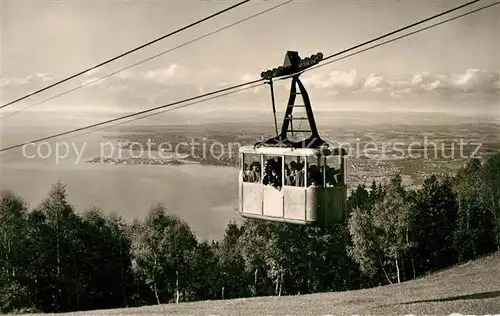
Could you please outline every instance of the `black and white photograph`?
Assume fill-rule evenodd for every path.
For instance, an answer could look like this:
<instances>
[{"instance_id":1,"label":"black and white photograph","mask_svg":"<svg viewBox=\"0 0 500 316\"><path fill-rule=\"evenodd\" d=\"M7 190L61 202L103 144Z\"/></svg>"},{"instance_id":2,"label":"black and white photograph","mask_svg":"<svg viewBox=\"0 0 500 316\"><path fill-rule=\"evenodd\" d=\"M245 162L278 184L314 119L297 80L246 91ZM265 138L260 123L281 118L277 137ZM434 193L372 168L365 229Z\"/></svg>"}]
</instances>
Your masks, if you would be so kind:
<instances>
[{"instance_id":1,"label":"black and white photograph","mask_svg":"<svg viewBox=\"0 0 500 316\"><path fill-rule=\"evenodd\" d=\"M0 314L33 315L218 315L500 315L500 0L0 0Z\"/></svg>"}]
</instances>

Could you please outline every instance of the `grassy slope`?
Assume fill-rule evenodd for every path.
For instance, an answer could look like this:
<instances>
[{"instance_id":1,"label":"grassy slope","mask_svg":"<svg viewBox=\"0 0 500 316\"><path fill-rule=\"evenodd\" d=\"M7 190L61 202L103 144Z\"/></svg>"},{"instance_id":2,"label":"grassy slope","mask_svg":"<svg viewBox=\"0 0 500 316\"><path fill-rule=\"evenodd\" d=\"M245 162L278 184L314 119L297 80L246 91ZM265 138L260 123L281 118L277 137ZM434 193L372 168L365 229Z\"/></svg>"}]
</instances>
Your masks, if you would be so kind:
<instances>
[{"instance_id":1,"label":"grassy slope","mask_svg":"<svg viewBox=\"0 0 500 316\"><path fill-rule=\"evenodd\" d=\"M454 313L479 315L492 314L500 314L500 251L492 255L451 268L417 280L375 288L354 291L283 297L268 297L219 301L211 301L175 304L103 311L81 312L76 315L117 315L121 314L138 315L269 315L337 315L376 314L385 315L406 314L447 315Z\"/></svg>"}]
</instances>

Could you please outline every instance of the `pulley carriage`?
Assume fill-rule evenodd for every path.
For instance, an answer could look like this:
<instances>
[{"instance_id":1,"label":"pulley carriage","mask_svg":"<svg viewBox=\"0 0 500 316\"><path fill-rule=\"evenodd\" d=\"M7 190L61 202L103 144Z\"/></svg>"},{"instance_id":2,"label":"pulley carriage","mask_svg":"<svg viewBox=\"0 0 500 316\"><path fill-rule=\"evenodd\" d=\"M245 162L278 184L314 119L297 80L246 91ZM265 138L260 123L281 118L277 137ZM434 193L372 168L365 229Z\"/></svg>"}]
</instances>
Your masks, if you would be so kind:
<instances>
[{"instance_id":1,"label":"pulley carriage","mask_svg":"<svg viewBox=\"0 0 500 316\"><path fill-rule=\"evenodd\" d=\"M346 152L341 148L331 148L318 134L308 94L298 77L303 70L319 62L322 57L321 53L302 60L297 53L288 51L283 67L261 73L262 77L269 80L271 91L277 136L250 146L240 147L239 206L239 211L242 217L300 224L308 224L327 225L343 221L346 216L347 187L346 182ZM272 77L290 75L292 79L292 83L289 100L280 134L277 128ZM310 130L293 130L293 120L308 120ZM304 107L307 117L294 118L292 114L294 105ZM310 136L306 139L295 141L288 138L288 134L300 133L309 132ZM301 95L304 104L295 104L297 94Z\"/></svg>"}]
</instances>

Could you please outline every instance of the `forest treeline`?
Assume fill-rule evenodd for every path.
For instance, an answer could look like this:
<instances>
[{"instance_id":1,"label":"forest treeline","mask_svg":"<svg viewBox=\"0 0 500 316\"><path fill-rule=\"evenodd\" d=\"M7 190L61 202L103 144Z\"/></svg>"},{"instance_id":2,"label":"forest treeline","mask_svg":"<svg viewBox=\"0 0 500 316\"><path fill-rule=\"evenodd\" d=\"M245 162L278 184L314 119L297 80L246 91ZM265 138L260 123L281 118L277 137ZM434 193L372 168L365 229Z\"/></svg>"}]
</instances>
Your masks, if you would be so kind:
<instances>
[{"instance_id":1,"label":"forest treeline","mask_svg":"<svg viewBox=\"0 0 500 316\"><path fill-rule=\"evenodd\" d=\"M344 222L330 227L302 226L247 219L241 226L230 222L221 241L199 241L185 222L169 213L163 203L153 206L144 220L127 223L117 215L104 215L102 210L92 207L79 215L68 202L64 185L60 183L55 184L45 200L31 210L19 196L9 191L2 191L0 199L0 311L5 312L63 312L80 310L103 309L192 301L276 295L293 295L319 292L352 290L408 280L500 249L500 153L483 160L471 159L455 176L439 179L434 176L428 177L419 189L411 190L402 185L399 175L384 183L374 183L368 187L361 185L348 197L349 218Z\"/></svg>"}]
</instances>

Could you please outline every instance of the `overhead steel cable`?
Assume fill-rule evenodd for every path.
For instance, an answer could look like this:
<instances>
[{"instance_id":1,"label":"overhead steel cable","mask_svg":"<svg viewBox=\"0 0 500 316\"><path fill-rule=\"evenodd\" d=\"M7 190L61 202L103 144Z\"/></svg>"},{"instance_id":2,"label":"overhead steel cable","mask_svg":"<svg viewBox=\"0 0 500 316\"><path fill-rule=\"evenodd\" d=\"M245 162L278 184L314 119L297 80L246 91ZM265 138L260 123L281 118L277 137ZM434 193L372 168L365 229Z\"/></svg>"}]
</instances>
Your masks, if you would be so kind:
<instances>
[{"instance_id":1,"label":"overhead steel cable","mask_svg":"<svg viewBox=\"0 0 500 316\"><path fill-rule=\"evenodd\" d=\"M130 114L111 119L101 122L77 128L64 132L59 133L49 136L40 138L32 141L19 144L0 149L0 153L1 152L21 147L26 145L43 141L62 136L104 125L118 121L154 111L165 108L192 101L204 98L205 97L236 89L242 87L257 83L263 81L263 79L256 80L229 87L217 90L200 95L188 98L178 101L148 109Z\"/></svg>"},{"instance_id":2,"label":"overhead steel cable","mask_svg":"<svg viewBox=\"0 0 500 316\"><path fill-rule=\"evenodd\" d=\"M62 96L66 94L80 89L84 87L93 83L97 82L141 64L159 57L200 40L247 21L271 11L276 9L289 3L295 0L288 0L284 2L274 6L250 16L230 24L211 32L205 34L194 39L164 51L120 69L112 72L104 76L86 82L74 88L67 90L48 98L30 105L29 106L19 110L0 117L0 120L7 118L20 113L29 109L33 107Z\"/></svg>"},{"instance_id":3,"label":"overhead steel cable","mask_svg":"<svg viewBox=\"0 0 500 316\"><path fill-rule=\"evenodd\" d=\"M275 79L278 80L287 79L297 74L315 69L331 63L333 61L323 62L329 59L339 56L354 50L361 47L377 41L406 30L429 21L471 5L482 0L475 0L448 10L425 19L411 24L396 30L387 33L378 37L335 53L322 58L320 64L304 70ZM490 7L499 3L495 3L480 8L472 11L469 11L457 17L462 17L482 10ZM401 38L408 36L408 35L391 40L387 41L380 44L377 44L363 50L361 51L366 51L380 46L384 44L389 43ZM438 23L434 24L410 34L414 34L433 27L455 19L454 18ZM358 54L359 52L352 54L334 60L337 61Z\"/></svg>"},{"instance_id":4,"label":"overhead steel cable","mask_svg":"<svg viewBox=\"0 0 500 316\"><path fill-rule=\"evenodd\" d=\"M108 126L104 127L106 128L120 125L143 119L157 115L174 110L186 107L192 105L204 102L233 94L248 90L250 89L259 87L265 85L265 83L261 82L262 83L255 84L239 89L233 91L227 92L204 99L183 104L174 108L168 108L158 112L138 117L134 117L133 119Z\"/></svg>"},{"instance_id":5,"label":"overhead steel cable","mask_svg":"<svg viewBox=\"0 0 500 316\"><path fill-rule=\"evenodd\" d=\"M443 12L425 19L411 24L373 39L362 43L358 45L349 48L328 56L323 58L323 60L327 60L343 54L379 40L401 32L408 29L421 24L458 10L471 5L482 0L474 0L459 6Z\"/></svg>"},{"instance_id":6,"label":"overhead steel cable","mask_svg":"<svg viewBox=\"0 0 500 316\"><path fill-rule=\"evenodd\" d=\"M36 103L25 108L2 117L2 119L12 116L35 106L49 101L73 91L78 90L85 86L126 70L145 62L187 45L214 34L255 17L284 5L294 0L290 0L275 6L244 19L212 32L206 34L195 39L153 56L111 73L98 79L92 80L72 89L65 91L54 96ZM354 50L358 48L377 41L413 27L424 23L478 2L482 0L474 0L425 19L411 24L378 37L349 48L323 58L322 61L327 60ZM30 96L43 91L73 78L84 73L99 67L107 63L117 59L146 46L163 39L164 37L150 42L101 64L55 83L45 88L43 88L31 94L13 101L0 107L1 109L9 105L22 100ZM206 18L204 20L223 13L248 1L244 1ZM202 22L203 20L201 20L167 35L172 35L184 29Z\"/></svg>"},{"instance_id":7,"label":"overhead steel cable","mask_svg":"<svg viewBox=\"0 0 500 316\"><path fill-rule=\"evenodd\" d=\"M112 62L116 60L153 44L162 40L199 24L238 7L252 0L245 0L215 13L192 23L158 38L128 51L96 65L85 70L79 72L66 78L40 89L2 105L0 108L1 109L23 100L61 84L83 74L107 64Z\"/></svg>"},{"instance_id":8,"label":"overhead steel cable","mask_svg":"<svg viewBox=\"0 0 500 316\"><path fill-rule=\"evenodd\" d=\"M67 140L86 135L99 131L124 124L143 119L157 115L175 110L186 107L192 105L216 99L220 97L226 96L262 86L266 83L259 83L257 84L251 85L243 88L223 93L219 95L215 95L208 98L186 103L175 107L170 107L158 112L152 113L142 116L133 118L127 121L123 122L116 122L110 125L99 126L100 128L88 130L84 133L78 134L73 134L69 137L62 138L62 140ZM6 153L0 156L0 158L7 156L16 152L12 151L10 153ZM31 142L23 145L35 143L36 142Z\"/></svg>"},{"instance_id":9,"label":"overhead steel cable","mask_svg":"<svg viewBox=\"0 0 500 316\"><path fill-rule=\"evenodd\" d=\"M133 117L176 105L204 98L205 97L232 90L245 86L264 81L262 78L248 82L214 91L193 97L164 105L134 113L126 115L102 122L86 126L50 136L44 137L33 141L7 147L0 149L1 152L21 147L25 145L47 140L58 137L74 133L80 131L96 127L110 123ZM448 19L448 20L436 23L427 27L422 30L431 28L445 23L480 11L498 4L500 4L500 2L496 2L496 3L488 5L453 18ZM412 34L419 33L416 31L401 37L398 39L406 37ZM315 67L316 68L323 65L321 64ZM377 47L384 44L380 44L375 46ZM396 39L387 42L389 42L396 40ZM355 52L351 56L356 54ZM327 63L334 62L331 61ZM370 49L375 47L371 47Z\"/></svg>"},{"instance_id":10,"label":"overhead steel cable","mask_svg":"<svg viewBox=\"0 0 500 316\"><path fill-rule=\"evenodd\" d=\"M479 8L442 21L400 36L391 39L371 46L366 48L344 56L325 62L304 70L304 72L310 71L327 65L336 62L356 55L370 50L410 36L430 29L432 28L446 23L466 16L500 4L500 1L493 3Z\"/></svg>"},{"instance_id":11,"label":"overhead steel cable","mask_svg":"<svg viewBox=\"0 0 500 316\"><path fill-rule=\"evenodd\" d=\"M147 114L147 115L136 117L124 122L114 122L114 124L109 125L99 126L100 128L88 130L84 133L78 134L73 134L69 137L62 138L62 140L67 140L82 136L99 131L113 127L121 125L143 119L157 115L175 110L196 104L202 103L208 101L215 99L244 91L261 86L265 85L265 83L260 83L248 86L235 90L212 96L207 98L186 103L175 107L171 107L164 109L161 111ZM0 156L1 158L13 153L15 152L11 152ZM31 142L30 144L35 142Z\"/></svg>"}]
</instances>

